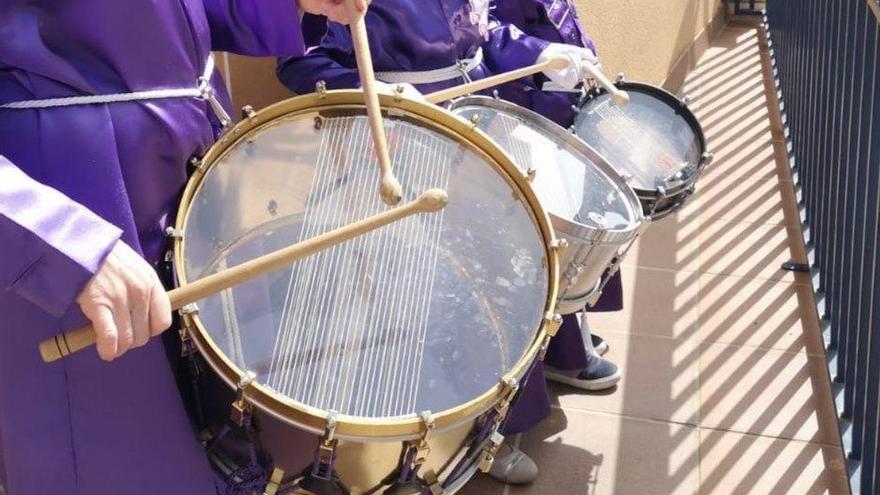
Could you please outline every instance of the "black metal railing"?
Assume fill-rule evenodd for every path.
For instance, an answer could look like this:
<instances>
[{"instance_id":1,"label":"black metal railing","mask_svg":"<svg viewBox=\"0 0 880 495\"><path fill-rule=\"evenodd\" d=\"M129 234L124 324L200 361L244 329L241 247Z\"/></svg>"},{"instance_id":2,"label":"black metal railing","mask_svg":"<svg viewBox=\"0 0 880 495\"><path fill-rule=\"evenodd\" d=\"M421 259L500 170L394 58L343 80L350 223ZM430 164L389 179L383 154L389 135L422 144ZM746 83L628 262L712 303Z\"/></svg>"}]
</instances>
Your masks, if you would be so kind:
<instances>
[{"instance_id":1,"label":"black metal railing","mask_svg":"<svg viewBox=\"0 0 880 495\"><path fill-rule=\"evenodd\" d=\"M810 259L818 311L822 320L845 452L850 463L850 477L853 494L880 494L880 461L878 445L880 378L880 229L880 74L878 70L880 30L880 6L876 0L771 0L767 6L765 21L776 82L780 92L786 138L801 209L801 218Z\"/></svg>"}]
</instances>

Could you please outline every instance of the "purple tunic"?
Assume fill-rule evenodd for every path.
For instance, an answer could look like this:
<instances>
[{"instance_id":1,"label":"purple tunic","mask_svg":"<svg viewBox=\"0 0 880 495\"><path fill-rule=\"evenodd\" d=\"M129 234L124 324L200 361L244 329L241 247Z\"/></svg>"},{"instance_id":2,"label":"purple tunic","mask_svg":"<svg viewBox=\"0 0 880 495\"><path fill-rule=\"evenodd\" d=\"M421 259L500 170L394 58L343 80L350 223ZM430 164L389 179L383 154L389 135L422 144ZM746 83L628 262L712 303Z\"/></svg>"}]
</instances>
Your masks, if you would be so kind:
<instances>
[{"instance_id":1,"label":"purple tunic","mask_svg":"<svg viewBox=\"0 0 880 495\"><path fill-rule=\"evenodd\" d=\"M527 36L514 26L490 23L487 0L373 0L366 18L366 22L374 68L377 72L386 71L426 71L454 66L460 60L473 57L479 47L483 44L484 62L469 73L470 79L478 79L497 73L533 64L548 42ZM325 31L323 19L306 15L303 25L309 47L306 57L281 58L278 68L279 79L291 90L300 94L313 92L317 82L323 80L329 89L354 88L360 85L349 28L330 22ZM419 90L426 93L464 83L462 76L442 82L416 85Z\"/></svg>"},{"instance_id":2,"label":"purple tunic","mask_svg":"<svg viewBox=\"0 0 880 495\"><path fill-rule=\"evenodd\" d=\"M32 110L0 109L0 285L0 311L5 321L0 336L0 432L5 482L10 495L212 494L215 490L210 469L185 415L169 365L158 340L109 364L99 360L93 349L48 366L41 361L36 347L41 340L85 322L74 300L119 237L156 263L167 248L163 230L172 221L186 177L185 163L190 156L205 151L217 134L205 101L191 98ZM252 3L229 0L82 0L77 2L6 0L0 4L0 104L23 100L172 88L193 88L211 49L258 55L291 55L303 51L298 16L294 0L264 0Z\"/></svg>"}]
</instances>

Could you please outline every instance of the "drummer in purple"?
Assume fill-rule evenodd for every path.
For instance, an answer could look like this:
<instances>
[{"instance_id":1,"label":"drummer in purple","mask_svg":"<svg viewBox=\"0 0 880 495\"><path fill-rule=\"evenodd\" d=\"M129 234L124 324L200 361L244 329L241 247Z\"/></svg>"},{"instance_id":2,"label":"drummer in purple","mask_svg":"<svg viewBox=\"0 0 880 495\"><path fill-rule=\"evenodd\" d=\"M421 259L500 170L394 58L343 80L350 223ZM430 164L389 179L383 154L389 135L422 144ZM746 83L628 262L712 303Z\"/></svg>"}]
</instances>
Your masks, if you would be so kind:
<instances>
[{"instance_id":1,"label":"drummer in purple","mask_svg":"<svg viewBox=\"0 0 880 495\"><path fill-rule=\"evenodd\" d=\"M367 28L377 80L388 85L402 85L427 93L533 64L537 61L557 54L564 47L526 34L515 26L491 21L489 13L489 0L374 0L366 17ZM353 88L360 85L350 34L348 28L330 23L325 32L323 20L305 18L304 31L316 33L315 39L307 39L308 49L306 56L280 59L277 75L287 87L298 93L311 93L319 81L324 81L329 89ZM523 387L502 433L508 436L527 431L549 415L550 405L542 365L538 362ZM537 465L517 448L506 446L493 465L490 474L497 479L510 483L530 483L537 475ZM551 353L563 355L578 349L586 367L584 342L576 326L551 342ZM568 69L550 71L545 75L556 80L572 80L571 74L580 74L579 66ZM583 63L581 56L571 58L576 65ZM580 79L574 76L571 88ZM311 29L314 21L320 29Z\"/></svg>"},{"instance_id":2,"label":"drummer in purple","mask_svg":"<svg viewBox=\"0 0 880 495\"><path fill-rule=\"evenodd\" d=\"M560 56L598 65L595 44L583 30L572 0L492 0L490 9L493 19L502 24L514 25L529 35L552 43L543 56ZM545 358L545 373L548 379L586 390L603 390L613 387L620 379L620 373L616 365L600 357L609 349L605 341L589 331L585 318L579 322L577 314L563 315L563 323ZM580 91L571 91L583 78L583 74L572 70L562 73L540 74L512 82L499 88L499 96L541 114L566 128L573 124L575 115L573 108L578 102ZM620 271L610 277L598 302L586 311L621 311L623 301ZM557 90L545 90L554 86Z\"/></svg>"},{"instance_id":3,"label":"drummer in purple","mask_svg":"<svg viewBox=\"0 0 880 495\"><path fill-rule=\"evenodd\" d=\"M231 0L178 1L116 0L47 1L7 0L0 3L0 285L0 312L4 319L0 336L0 479L10 495L97 495L214 494L216 487L208 462L190 426L161 343L151 339L170 325L169 301L153 267L166 253L165 229L173 217L187 176L186 160L203 152L216 139L228 99L208 57L213 49L253 55L295 55L303 52L297 3L293 0L238 2ZM36 346L42 340L88 321L94 324L99 352L83 352L51 365L42 363ZM300 0L299 7L344 21L344 10L338 0Z\"/></svg>"}]
</instances>

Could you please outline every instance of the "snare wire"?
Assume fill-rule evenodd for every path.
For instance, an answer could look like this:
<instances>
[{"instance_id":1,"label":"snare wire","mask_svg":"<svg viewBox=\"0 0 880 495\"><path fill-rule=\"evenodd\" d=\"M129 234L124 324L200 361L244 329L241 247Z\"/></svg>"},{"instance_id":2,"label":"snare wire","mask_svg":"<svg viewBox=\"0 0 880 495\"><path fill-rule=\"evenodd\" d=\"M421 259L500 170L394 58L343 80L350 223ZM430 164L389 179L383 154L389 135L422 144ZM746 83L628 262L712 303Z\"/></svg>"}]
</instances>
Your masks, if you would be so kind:
<instances>
[{"instance_id":1,"label":"snare wire","mask_svg":"<svg viewBox=\"0 0 880 495\"><path fill-rule=\"evenodd\" d=\"M266 384L282 394L313 407L361 416L386 417L413 413L417 402L432 290L439 257L438 244L445 214L443 212L413 216L333 247L294 264L290 274ZM300 241L386 209L374 193L378 175L366 119L362 117L328 118L320 132L319 152L300 235ZM456 145L411 125L391 125L387 131L397 145L392 154L399 180L412 195L432 187L447 187Z\"/></svg>"}]
</instances>

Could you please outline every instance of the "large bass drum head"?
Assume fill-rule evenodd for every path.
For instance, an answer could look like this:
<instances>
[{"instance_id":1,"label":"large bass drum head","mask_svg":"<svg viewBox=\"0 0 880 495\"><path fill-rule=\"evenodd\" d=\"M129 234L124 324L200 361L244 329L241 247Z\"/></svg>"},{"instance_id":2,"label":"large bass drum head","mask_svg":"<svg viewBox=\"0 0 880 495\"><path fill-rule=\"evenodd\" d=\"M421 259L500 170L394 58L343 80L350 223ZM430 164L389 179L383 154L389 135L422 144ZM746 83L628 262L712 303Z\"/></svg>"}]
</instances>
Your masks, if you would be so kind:
<instances>
[{"instance_id":1,"label":"large bass drum head","mask_svg":"<svg viewBox=\"0 0 880 495\"><path fill-rule=\"evenodd\" d=\"M418 432L417 416L428 410L436 415L455 410L472 417L482 411L473 402L497 389L501 377L524 370L552 300L555 263L547 247L552 238L546 216L512 166L488 140L477 145L458 134L468 126L446 127L436 121L458 122L452 115L428 105L385 98L386 126L392 163L407 202L431 187L448 191L449 205L439 213L418 214L309 257L291 266L199 302L196 321L199 345L229 384L245 373L253 373L257 391L249 397L281 419L318 429L323 424L302 417L303 412L323 417L330 411L356 426L336 432L344 436L406 435ZM378 195L379 174L360 92L332 92L323 97L305 96L271 107L232 131L189 187L178 223L184 234L178 250L178 276L186 283L389 209ZM380 429L399 420L411 420L409 430Z\"/></svg>"},{"instance_id":2,"label":"large bass drum head","mask_svg":"<svg viewBox=\"0 0 880 495\"><path fill-rule=\"evenodd\" d=\"M620 173L631 176L630 184L637 190L652 193L661 188L668 191L692 185L699 173L705 150L705 139L696 119L683 103L672 95L656 87L637 83L618 83L619 87L629 94L630 102L622 107L615 106L609 94L603 90L594 90L587 94L582 103L575 120L576 135L602 154Z\"/></svg>"}]
</instances>

